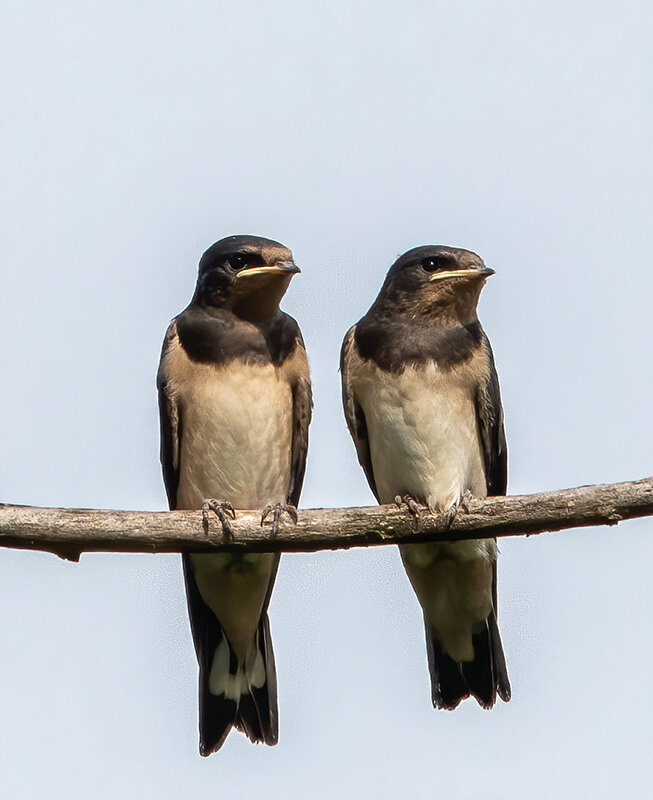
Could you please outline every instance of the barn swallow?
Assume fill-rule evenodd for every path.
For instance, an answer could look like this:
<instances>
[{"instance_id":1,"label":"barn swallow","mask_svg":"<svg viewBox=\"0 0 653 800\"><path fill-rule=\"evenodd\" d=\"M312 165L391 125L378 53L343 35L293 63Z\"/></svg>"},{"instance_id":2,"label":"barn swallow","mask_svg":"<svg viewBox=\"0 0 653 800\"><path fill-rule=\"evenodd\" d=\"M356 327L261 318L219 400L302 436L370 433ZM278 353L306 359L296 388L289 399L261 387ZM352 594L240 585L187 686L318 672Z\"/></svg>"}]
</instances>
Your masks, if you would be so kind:
<instances>
[{"instance_id":1,"label":"barn swallow","mask_svg":"<svg viewBox=\"0 0 653 800\"><path fill-rule=\"evenodd\" d=\"M379 503L405 502L414 513L420 513L419 506L454 515L467 498L506 494L507 456L499 384L491 347L477 317L478 298L488 276L494 274L475 253L461 249L430 245L411 249L392 265L378 296L366 314L346 335L341 354L343 401L347 423L370 488ZM403 564L423 610L433 706L451 710L471 694L483 708L492 708L497 696L508 702L511 693L497 621L496 539L400 545Z\"/></svg>"},{"instance_id":2,"label":"barn swallow","mask_svg":"<svg viewBox=\"0 0 653 800\"><path fill-rule=\"evenodd\" d=\"M280 510L297 506L304 477L312 403L308 361L298 323L278 307L294 274L299 272L290 250L275 241L253 236L232 236L214 243L201 257L196 289L189 306L172 321L165 336L157 380L161 427L161 460L170 509L214 509L228 536L233 508L250 509L274 507L276 527ZM279 562L279 554L186 553L183 562L191 628L199 667L199 708L200 752L204 757L220 749L233 725L255 742L278 743L278 715L275 665L267 610Z\"/></svg>"}]
</instances>

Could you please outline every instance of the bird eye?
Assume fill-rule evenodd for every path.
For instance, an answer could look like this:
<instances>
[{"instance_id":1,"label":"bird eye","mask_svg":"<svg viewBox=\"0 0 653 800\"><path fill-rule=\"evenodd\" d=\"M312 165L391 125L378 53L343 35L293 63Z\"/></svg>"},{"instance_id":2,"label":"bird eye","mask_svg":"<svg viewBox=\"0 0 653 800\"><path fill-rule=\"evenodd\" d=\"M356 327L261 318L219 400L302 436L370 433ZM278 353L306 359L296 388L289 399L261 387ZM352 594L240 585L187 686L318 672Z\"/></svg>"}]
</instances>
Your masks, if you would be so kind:
<instances>
[{"instance_id":1,"label":"bird eye","mask_svg":"<svg viewBox=\"0 0 653 800\"><path fill-rule=\"evenodd\" d=\"M436 257L430 257L423 259L420 263L422 269L427 272L433 272L447 267L448 265L444 259Z\"/></svg>"},{"instance_id":2,"label":"bird eye","mask_svg":"<svg viewBox=\"0 0 653 800\"><path fill-rule=\"evenodd\" d=\"M235 254L229 257L229 262L233 270L237 271L247 266L248 262L247 256L240 254Z\"/></svg>"}]
</instances>

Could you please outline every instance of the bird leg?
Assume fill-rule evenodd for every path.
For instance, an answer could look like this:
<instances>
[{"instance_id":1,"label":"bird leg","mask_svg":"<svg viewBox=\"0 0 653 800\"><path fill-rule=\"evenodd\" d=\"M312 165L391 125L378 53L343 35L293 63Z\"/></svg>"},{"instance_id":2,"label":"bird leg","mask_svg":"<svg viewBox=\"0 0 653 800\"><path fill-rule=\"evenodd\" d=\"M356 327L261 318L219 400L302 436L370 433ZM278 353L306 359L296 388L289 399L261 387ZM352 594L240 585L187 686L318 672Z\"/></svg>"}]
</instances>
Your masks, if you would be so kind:
<instances>
[{"instance_id":1,"label":"bird leg","mask_svg":"<svg viewBox=\"0 0 653 800\"><path fill-rule=\"evenodd\" d=\"M443 513L448 527L450 527L460 510L461 509L466 513L470 513L470 503L474 498L471 490L467 488L462 494L459 500Z\"/></svg>"},{"instance_id":2,"label":"bird leg","mask_svg":"<svg viewBox=\"0 0 653 800\"><path fill-rule=\"evenodd\" d=\"M421 516L421 510L420 505L411 495L407 494L402 496L398 495L394 498L394 502L400 510L405 505L408 509L409 513L414 517L417 518Z\"/></svg>"},{"instance_id":3,"label":"bird leg","mask_svg":"<svg viewBox=\"0 0 653 800\"><path fill-rule=\"evenodd\" d=\"M272 537L276 536L280 529L280 519L283 512L288 514L294 524L297 524L298 518L298 514L297 509L294 505L285 503L277 503L275 504L269 504L262 510L261 523L261 528L269 514L273 512L272 531Z\"/></svg>"},{"instance_id":4,"label":"bird leg","mask_svg":"<svg viewBox=\"0 0 653 800\"><path fill-rule=\"evenodd\" d=\"M205 499L202 506L203 525L206 534L208 533L209 525L209 512L213 511L221 522L223 533L225 540L233 540L234 536L233 530L228 518L235 519L236 517L235 511L231 503L225 501L213 499Z\"/></svg>"}]
</instances>

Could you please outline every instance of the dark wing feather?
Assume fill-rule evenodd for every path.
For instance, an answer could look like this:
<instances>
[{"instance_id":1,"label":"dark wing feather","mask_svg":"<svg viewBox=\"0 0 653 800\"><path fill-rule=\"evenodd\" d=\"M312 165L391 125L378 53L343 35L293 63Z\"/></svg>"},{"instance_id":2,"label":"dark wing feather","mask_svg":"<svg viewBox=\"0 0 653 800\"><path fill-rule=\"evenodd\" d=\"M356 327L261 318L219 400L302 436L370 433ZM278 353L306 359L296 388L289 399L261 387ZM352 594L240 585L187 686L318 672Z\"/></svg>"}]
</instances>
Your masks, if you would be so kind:
<instances>
[{"instance_id":1,"label":"dark wing feather","mask_svg":"<svg viewBox=\"0 0 653 800\"><path fill-rule=\"evenodd\" d=\"M160 459L162 467L164 481L170 509L175 510L177 503L177 493L179 481L179 445L181 438L181 422L178 408L170 394L165 366L166 356L171 342L176 336L176 322L173 320L168 328L164 339L157 377L157 383L160 417Z\"/></svg>"},{"instance_id":2,"label":"dark wing feather","mask_svg":"<svg viewBox=\"0 0 653 800\"><path fill-rule=\"evenodd\" d=\"M235 701L211 694L208 687L210 668L216 648L224 636L220 623L203 601L193 576L188 554L183 554L183 568L191 629L199 667L199 710L200 754L206 757L221 747L235 722L237 714L237 705Z\"/></svg>"},{"instance_id":3,"label":"dark wing feather","mask_svg":"<svg viewBox=\"0 0 653 800\"><path fill-rule=\"evenodd\" d=\"M266 682L261 688L250 686L250 694L241 696L235 723L236 729L245 733L252 742L264 742L269 745L274 745L278 743L278 710L276 670L268 614L264 611L259 622L257 637L258 645L264 661L266 673Z\"/></svg>"},{"instance_id":4,"label":"dark wing feather","mask_svg":"<svg viewBox=\"0 0 653 800\"><path fill-rule=\"evenodd\" d=\"M347 425L355 445L359 461L365 473L370 488L378 502L380 502L374 478L366 421L362 410L356 401L352 391L350 376L350 371L353 360L359 358L354 338L357 326L353 326L347 333L343 341L340 365L342 385L342 397L345 416Z\"/></svg>"},{"instance_id":5,"label":"dark wing feather","mask_svg":"<svg viewBox=\"0 0 653 800\"><path fill-rule=\"evenodd\" d=\"M498 496L506 494L507 486L507 449L503 419L503 412L500 394L499 382L491 347L487 337L484 333L482 345L487 355L489 368L487 380L479 386L476 399L476 411L484 463L488 496Z\"/></svg>"},{"instance_id":6,"label":"dark wing feather","mask_svg":"<svg viewBox=\"0 0 653 800\"><path fill-rule=\"evenodd\" d=\"M479 388L476 400L476 411L484 463L488 496L501 496L507 493L507 446L505 434L503 413L498 376L490 343L487 337L483 332L482 344L488 359L488 378ZM487 631L490 661L492 673L492 694L483 691L472 671L476 667L476 662L465 666L470 672L470 676L465 673L475 696L484 707L490 707L494 702L494 690L506 702L510 700L511 691L504 654L497 622L497 566L495 561L493 567L492 590L493 608L487 620ZM483 652L483 659L487 661L485 650L485 632L474 637L475 653ZM484 641L477 642L480 636ZM482 671L476 670L478 675Z\"/></svg>"},{"instance_id":7,"label":"dark wing feather","mask_svg":"<svg viewBox=\"0 0 653 800\"><path fill-rule=\"evenodd\" d=\"M293 388L293 423L291 465L291 477L288 496L288 501L296 507L299 502L304 478L308 448L308 433L312 415L313 404L311 384L307 366L306 373L299 376ZM298 329L297 336L297 347L303 351L302 361L307 365L304 342Z\"/></svg>"}]
</instances>

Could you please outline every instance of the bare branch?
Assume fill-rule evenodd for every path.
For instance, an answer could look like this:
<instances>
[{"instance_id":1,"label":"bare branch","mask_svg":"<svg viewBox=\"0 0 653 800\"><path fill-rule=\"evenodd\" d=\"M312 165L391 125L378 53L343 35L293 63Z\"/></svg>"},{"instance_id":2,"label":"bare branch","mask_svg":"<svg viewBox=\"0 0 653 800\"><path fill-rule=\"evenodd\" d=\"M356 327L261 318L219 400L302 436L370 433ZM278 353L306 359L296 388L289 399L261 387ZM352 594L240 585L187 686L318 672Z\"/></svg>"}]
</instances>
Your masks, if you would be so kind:
<instances>
[{"instance_id":1,"label":"bare branch","mask_svg":"<svg viewBox=\"0 0 653 800\"><path fill-rule=\"evenodd\" d=\"M225 541L217 520L211 519L208 531L203 528L201 511L147 512L43 508L0 504L0 546L53 552L63 558L76 561L82 552L102 551L155 553L193 551L261 552L265 551L306 552L383 544L412 543L523 535L587 526L616 524L622 520L653 515L653 481L653 477L639 481L592 486L530 495L490 498L485 501L471 501L468 513L461 510L449 526L443 515L424 514L417 519L393 506L358 508L302 510L296 525L284 519L284 526L275 538L270 535L270 525L260 526L260 511L239 511L232 524L234 540Z\"/></svg>"}]
</instances>

